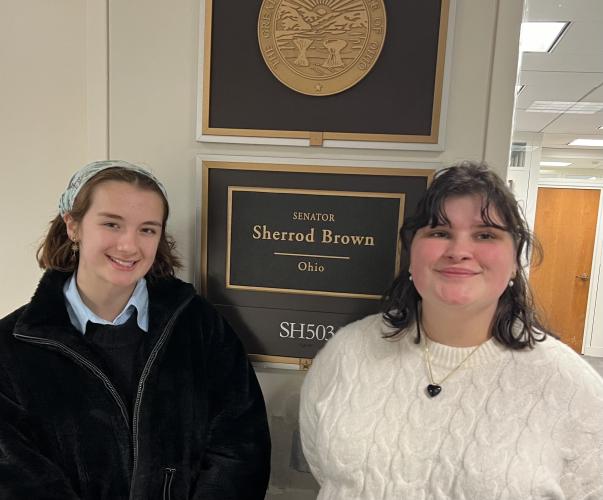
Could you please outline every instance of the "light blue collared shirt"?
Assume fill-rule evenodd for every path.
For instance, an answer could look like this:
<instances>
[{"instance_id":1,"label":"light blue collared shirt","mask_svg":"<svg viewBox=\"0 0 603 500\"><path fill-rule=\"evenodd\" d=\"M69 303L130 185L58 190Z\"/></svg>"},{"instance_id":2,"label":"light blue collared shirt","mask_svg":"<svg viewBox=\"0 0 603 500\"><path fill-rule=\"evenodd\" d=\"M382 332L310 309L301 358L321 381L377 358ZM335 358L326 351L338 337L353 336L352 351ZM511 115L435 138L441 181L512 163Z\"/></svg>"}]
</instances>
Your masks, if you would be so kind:
<instances>
[{"instance_id":1,"label":"light blue collared shirt","mask_svg":"<svg viewBox=\"0 0 603 500\"><path fill-rule=\"evenodd\" d=\"M116 318L111 322L99 317L86 306L82 300L76 285L76 275L74 272L66 282L63 288L67 311L72 324L80 333L85 334L86 326L88 321L99 324L114 325L120 325L125 323L131 316L137 310L137 321L139 328L148 333L148 306L149 300L146 282L144 278L139 279L131 296L124 308Z\"/></svg>"}]
</instances>

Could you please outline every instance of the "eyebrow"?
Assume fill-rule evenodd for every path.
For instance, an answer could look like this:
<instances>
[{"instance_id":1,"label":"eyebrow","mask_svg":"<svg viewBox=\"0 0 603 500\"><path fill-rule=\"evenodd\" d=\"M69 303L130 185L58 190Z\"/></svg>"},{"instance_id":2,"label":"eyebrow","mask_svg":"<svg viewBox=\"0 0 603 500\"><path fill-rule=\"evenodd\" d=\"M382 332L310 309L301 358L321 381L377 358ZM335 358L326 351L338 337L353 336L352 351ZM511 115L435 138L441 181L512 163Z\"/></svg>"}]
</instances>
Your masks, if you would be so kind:
<instances>
[{"instance_id":1,"label":"eyebrow","mask_svg":"<svg viewBox=\"0 0 603 500\"><path fill-rule=\"evenodd\" d=\"M478 224L473 226L473 227L480 228L492 228L504 230L507 230L506 227L498 224L489 224L481 223L483 224ZM442 222L438 222L434 227L451 227L450 223ZM428 227L432 227L430 226L425 226Z\"/></svg>"},{"instance_id":2,"label":"eyebrow","mask_svg":"<svg viewBox=\"0 0 603 500\"><path fill-rule=\"evenodd\" d=\"M115 214L114 214L107 212L99 212L96 216L110 218L122 221L125 219L122 216ZM162 224L159 222L151 220L152 221L146 221L141 224L142 225L149 225L153 226L162 227Z\"/></svg>"}]
</instances>

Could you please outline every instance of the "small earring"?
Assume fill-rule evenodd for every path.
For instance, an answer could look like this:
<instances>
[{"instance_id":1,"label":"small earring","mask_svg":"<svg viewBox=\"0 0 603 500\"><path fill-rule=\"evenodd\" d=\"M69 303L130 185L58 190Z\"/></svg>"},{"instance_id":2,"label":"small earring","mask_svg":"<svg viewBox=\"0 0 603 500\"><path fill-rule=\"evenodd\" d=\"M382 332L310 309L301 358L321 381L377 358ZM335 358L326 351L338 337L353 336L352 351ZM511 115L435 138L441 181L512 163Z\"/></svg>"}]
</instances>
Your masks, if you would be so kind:
<instances>
[{"instance_id":1,"label":"small earring","mask_svg":"<svg viewBox=\"0 0 603 500\"><path fill-rule=\"evenodd\" d=\"M508 286L510 288L514 286L514 281L512 278L510 281L509 279Z\"/></svg>"},{"instance_id":2,"label":"small earring","mask_svg":"<svg viewBox=\"0 0 603 500\"><path fill-rule=\"evenodd\" d=\"M408 280L412 282L413 280L413 278L411 274L409 272L409 275Z\"/></svg>"},{"instance_id":3,"label":"small earring","mask_svg":"<svg viewBox=\"0 0 603 500\"><path fill-rule=\"evenodd\" d=\"M75 240L73 240L73 241L70 248L74 256L76 255L79 250L79 245L77 241Z\"/></svg>"}]
</instances>

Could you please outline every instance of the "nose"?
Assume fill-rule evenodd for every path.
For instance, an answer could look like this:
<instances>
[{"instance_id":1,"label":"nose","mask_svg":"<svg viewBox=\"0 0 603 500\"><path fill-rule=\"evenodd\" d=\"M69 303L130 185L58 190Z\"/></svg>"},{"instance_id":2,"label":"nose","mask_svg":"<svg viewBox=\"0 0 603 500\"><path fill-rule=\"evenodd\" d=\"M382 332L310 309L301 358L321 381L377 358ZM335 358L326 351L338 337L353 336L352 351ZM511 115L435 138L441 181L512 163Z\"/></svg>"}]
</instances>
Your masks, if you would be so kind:
<instances>
[{"instance_id":1,"label":"nose","mask_svg":"<svg viewBox=\"0 0 603 500\"><path fill-rule=\"evenodd\" d=\"M452 238L448 240L448 244L445 250L444 256L448 259L452 261L459 261L466 260L471 258L473 254L473 243L470 239L462 237L457 236Z\"/></svg>"},{"instance_id":2,"label":"nose","mask_svg":"<svg viewBox=\"0 0 603 500\"><path fill-rule=\"evenodd\" d=\"M135 252L137 247L136 240L136 232L134 231L126 230L121 233L119 238L117 242L117 250L126 254L131 254Z\"/></svg>"}]
</instances>

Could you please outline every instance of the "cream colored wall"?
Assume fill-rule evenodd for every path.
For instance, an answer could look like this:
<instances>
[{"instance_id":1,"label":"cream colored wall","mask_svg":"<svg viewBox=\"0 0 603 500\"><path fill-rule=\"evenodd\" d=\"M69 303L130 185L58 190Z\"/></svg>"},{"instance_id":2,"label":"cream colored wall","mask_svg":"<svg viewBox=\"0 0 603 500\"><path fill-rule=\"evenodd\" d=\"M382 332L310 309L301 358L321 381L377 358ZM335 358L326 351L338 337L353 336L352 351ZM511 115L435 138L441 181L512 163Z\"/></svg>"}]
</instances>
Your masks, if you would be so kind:
<instances>
[{"instance_id":1,"label":"cream colored wall","mask_svg":"<svg viewBox=\"0 0 603 500\"><path fill-rule=\"evenodd\" d=\"M85 3L80 0L2 0L2 13L0 19L0 210L2 221L2 233L0 277L0 317L29 300L40 274L34 256L36 247L49 221L55 214L59 194L73 171L85 161L86 153L86 44Z\"/></svg>"}]
</instances>

